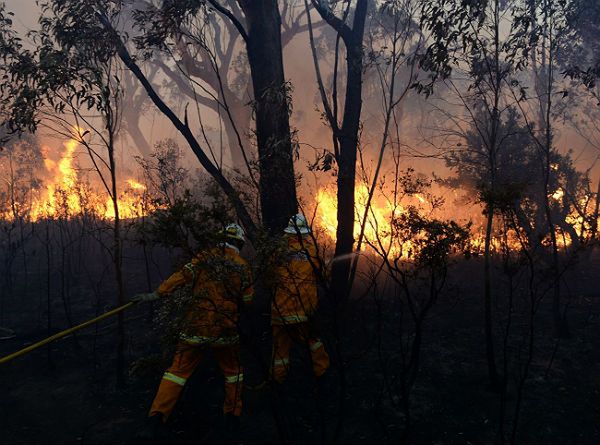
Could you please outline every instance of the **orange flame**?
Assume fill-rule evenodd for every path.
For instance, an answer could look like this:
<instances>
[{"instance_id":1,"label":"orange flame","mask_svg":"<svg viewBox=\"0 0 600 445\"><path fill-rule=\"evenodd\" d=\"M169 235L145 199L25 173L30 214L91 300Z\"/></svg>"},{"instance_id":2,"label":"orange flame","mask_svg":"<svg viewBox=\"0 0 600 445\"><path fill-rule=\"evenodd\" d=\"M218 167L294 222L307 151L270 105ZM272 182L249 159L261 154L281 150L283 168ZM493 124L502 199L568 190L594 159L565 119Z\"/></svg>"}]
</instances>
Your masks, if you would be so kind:
<instances>
[{"instance_id":1,"label":"orange flame","mask_svg":"<svg viewBox=\"0 0 600 445\"><path fill-rule=\"evenodd\" d=\"M44 162L47 171L54 176L46 186L46 190L44 196L34 201L32 205L30 216L33 221L46 217L51 217L56 216L59 212L59 208L62 207L67 215L73 215L81 212L79 194L75 192L78 184L77 173L73 166L73 156L79 144L76 140L72 139L64 143L65 150L58 164L48 158Z\"/></svg>"},{"instance_id":2,"label":"orange flame","mask_svg":"<svg viewBox=\"0 0 600 445\"><path fill-rule=\"evenodd\" d=\"M130 188L134 190L146 190L146 186L132 179L127 179L127 181L126 181Z\"/></svg>"},{"instance_id":3,"label":"orange flame","mask_svg":"<svg viewBox=\"0 0 600 445\"><path fill-rule=\"evenodd\" d=\"M74 163L74 156L79 143L75 137L64 143L64 150L58 163L48 158L43 161L50 178L41 195L33 200L29 216L30 220L37 221L44 218L63 217L69 218L81 214L93 214L104 219L115 219L115 209L111 198L102 196L93 190L86 189L85 185L80 181ZM130 219L140 217L147 213L144 208L140 194L147 188L133 179L127 179L125 191L118 196L117 201L120 218ZM81 129L73 128L73 134L81 134Z\"/></svg>"},{"instance_id":4,"label":"orange flame","mask_svg":"<svg viewBox=\"0 0 600 445\"><path fill-rule=\"evenodd\" d=\"M397 246L392 239L392 228L391 224L393 217L405 212L401 206L394 206L390 201L382 205L379 200L374 198L371 202L364 229L363 244L374 246L379 251L385 251L390 256L404 256L407 246ZM334 190L325 187L318 190L316 198L317 211L316 216L316 225L323 230L330 239L335 240L337 227L337 198ZM369 194L368 186L364 183L356 185L355 194L355 212L354 239L359 238Z\"/></svg>"}]
</instances>

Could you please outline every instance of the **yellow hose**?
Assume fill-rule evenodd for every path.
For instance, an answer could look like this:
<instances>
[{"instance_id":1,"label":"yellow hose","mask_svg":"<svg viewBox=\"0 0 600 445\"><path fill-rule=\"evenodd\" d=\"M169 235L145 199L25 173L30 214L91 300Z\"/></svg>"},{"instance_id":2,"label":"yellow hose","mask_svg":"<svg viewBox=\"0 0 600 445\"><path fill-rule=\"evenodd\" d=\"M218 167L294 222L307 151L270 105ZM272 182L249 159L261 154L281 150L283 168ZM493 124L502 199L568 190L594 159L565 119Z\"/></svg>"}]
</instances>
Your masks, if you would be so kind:
<instances>
[{"instance_id":1,"label":"yellow hose","mask_svg":"<svg viewBox=\"0 0 600 445\"><path fill-rule=\"evenodd\" d=\"M115 315L135 305L138 302L130 302L106 313L76 326L60 332L54 335L11 354L0 359L0 365L9 362L18 357L28 353L45 345L79 330L105 319Z\"/></svg>"}]
</instances>

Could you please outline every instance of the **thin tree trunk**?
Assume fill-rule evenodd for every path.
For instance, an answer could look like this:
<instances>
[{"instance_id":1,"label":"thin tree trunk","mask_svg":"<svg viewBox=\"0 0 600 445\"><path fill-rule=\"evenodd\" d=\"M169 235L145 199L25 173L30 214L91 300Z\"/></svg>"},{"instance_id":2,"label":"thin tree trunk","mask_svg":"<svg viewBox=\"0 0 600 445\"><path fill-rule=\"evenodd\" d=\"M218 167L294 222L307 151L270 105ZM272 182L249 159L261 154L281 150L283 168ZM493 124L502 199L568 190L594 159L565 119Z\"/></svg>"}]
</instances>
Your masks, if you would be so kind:
<instances>
[{"instance_id":1,"label":"thin tree trunk","mask_svg":"<svg viewBox=\"0 0 600 445\"><path fill-rule=\"evenodd\" d=\"M546 77L547 85L547 101L545 105L545 129L544 198L544 205L548 228L551 239L552 257L552 278L554 281L552 307L555 331L556 336L561 337L569 337L569 330L567 322L561 311L560 296L560 286L559 253L556 232L556 227L554 223L550 203L550 192L549 187L551 171L551 158L553 137L551 123L552 116L551 111L553 103L552 98L554 79L554 51L556 43L553 38L549 43L550 47L550 55L548 65L548 72ZM552 27L550 33L552 36Z\"/></svg>"},{"instance_id":2,"label":"thin tree trunk","mask_svg":"<svg viewBox=\"0 0 600 445\"><path fill-rule=\"evenodd\" d=\"M486 350L486 355L490 385L493 390L497 389L499 383L495 359L493 333L492 301L491 290L491 245L493 226L494 212L495 212L493 204L488 204L487 209L487 218L484 251L484 326Z\"/></svg>"},{"instance_id":3,"label":"thin tree trunk","mask_svg":"<svg viewBox=\"0 0 600 445\"><path fill-rule=\"evenodd\" d=\"M50 220L46 219L45 224L45 240L46 266L46 299L47 321L47 335L49 338L52 334L52 318L51 295L51 258L52 258L50 241L49 228ZM51 350L52 344L49 344L47 348L47 361L49 368L53 368L53 364Z\"/></svg>"},{"instance_id":4,"label":"thin tree trunk","mask_svg":"<svg viewBox=\"0 0 600 445\"><path fill-rule=\"evenodd\" d=\"M117 175L114 148L114 127L111 114L108 118L107 128L109 135L108 145L107 147L108 151L111 183L111 199L114 213L113 234L113 250L112 254L117 290L117 305L122 306L125 302L122 267L122 252L121 223L118 202ZM121 387L125 384L124 378L125 360L124 356L125 342L125 337L124 314L120 312L117 319L117 358L116 363L117 381L117 385Z\"/></svg>"}]
</instances>

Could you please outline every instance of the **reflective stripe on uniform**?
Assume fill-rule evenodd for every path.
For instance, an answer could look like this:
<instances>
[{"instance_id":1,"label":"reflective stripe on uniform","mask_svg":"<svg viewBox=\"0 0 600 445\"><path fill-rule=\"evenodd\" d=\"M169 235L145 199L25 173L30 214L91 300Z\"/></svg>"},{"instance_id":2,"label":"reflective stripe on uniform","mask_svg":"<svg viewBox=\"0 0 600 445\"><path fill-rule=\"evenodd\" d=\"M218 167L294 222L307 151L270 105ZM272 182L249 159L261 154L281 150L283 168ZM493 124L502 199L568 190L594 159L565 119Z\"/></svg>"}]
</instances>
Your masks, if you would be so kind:
<instances>
[{"instance_id":1,"label":"reflective stripe on uniform","mask_svg":"<svg viewBox=\"0 0 600 445\"><path fill-rule=\"evenodd\" d=\"M170 381L177 384L181 386L184 386L187 380L187 379L177 376L169 372L165 372L162 379Z\"/></svg>"},{"instance_id":2,"label":"reflective stripe on uniform","mask_svg":"<svg viewBox=\"0 0 600 445\"><path fill-rule=\"evenodd\" d=\"M204 344L221 345L230 345L239 343L239 335L228 337L219 337L197 336L189 336L184 334L180 334L180 339L184 342L191 345L200 345Z\"/></svg>"},{"instance_id":3,"label":"reflective stripe on uniform","mask_svg":"<svg viewBox=\"0 0 600 445\"><path fill-rule=\"evenodd\" d=\"M196 268L194 264L192 263L188 263L183 267L192 273L193 274L195 274L196 270Z\"/></svg>"},{"instance_id":4,"label":"reflective stripe on uniform","mask_svg":"<svg viewBox=\"0 0 600 445\"><path fill-rule=\"evenodd\" d=\"M230 384L235 383L242 382L244 378L244 374L242 373L235 375L225 376L225 382Z\"/></svg>"},{"instance_id":5,"label":"reflective stripe on uniform","mask_svg":"<svg viewBox=\"0 0 600 445\"><path fill-rule=\"evenodd\" d=\"M276 366L286 366L289 364L289 360L288 358L284 358L282 359L276 359L273 361L273 365Z\"/></svg>"},{"instance_id":6,"label":"reflective stripe on uniform","mask_svg":"<svg viewBox=\"0 0 600 445\"><path fill-rule=\"evenodd\" d=\"M289 323L298 323L308 321L308 317L304 315L291 315L289 316L272 317L272 323L280 324Z\"/></svg>"},{"instance_id":7,"label":"reflective stripe on uniform","mask_svg":"<svg viewBox=\"0 0 600 445\"><path fill-rule=\"evenodd\" d=\"M248 302L252 300L253 298L253 294L249 293L251 294L242 295L244 296L242 298L244 302Z\"/></svg>"},{"instance_id":8,"label":"reflective stripe on uniform","mask_svg":"<svg viewBox=\"0 0 600 445\"><path fill-rule=\"evenodd\" d=\"M238 254L239 254L239 250L238 247L237 247L232 244L225 242L218 245L221 247L225 247L233 250Z\"/></svg>"},{"instance_id":9,"label":"reflective stripe on uniform","mask_svg":"<svg viewBox=\"0 0 600 445\"><path fill-rule=\"evenodd\" d=\"M323 347L323 343L319 340L317 341L311 345L310 344L310 349L313 353L314 352L320 348Z\"/></svg>"}]
</instances>

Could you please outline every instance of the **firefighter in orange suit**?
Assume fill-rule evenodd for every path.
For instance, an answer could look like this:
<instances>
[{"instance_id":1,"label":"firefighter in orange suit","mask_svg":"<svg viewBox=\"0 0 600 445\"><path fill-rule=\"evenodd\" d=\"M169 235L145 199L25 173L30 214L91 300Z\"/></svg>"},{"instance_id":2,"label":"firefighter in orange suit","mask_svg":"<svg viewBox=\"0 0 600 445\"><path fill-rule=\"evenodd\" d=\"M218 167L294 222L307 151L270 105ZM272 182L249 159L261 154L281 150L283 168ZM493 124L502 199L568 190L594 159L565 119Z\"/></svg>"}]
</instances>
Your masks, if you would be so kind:
<instances>
[{"instance_id":1,"label":"firefighter in orange suit","mask_svg":"<svg viewBox=\"0 0 600 445\"><path fill-rule=\"evenodd\" d=\"M315 376L320 377L325 373L330 364L329 357L320 339L315 336L309 322L310 317L315 311L318 305L317 283L315 268L318 263L316 248L310 229L304 215L298 214L291 218L288 225L284 230L284 250L283 255L277 267L275 287L275 292L271 308L271 319L273 339L272 370L272 377L278 383L283 383L289 368L289 359L291 346L295 343L306 345L309 349L312 360L312 366Z\"/></svg>"},{"instance_id":2,"label":"firefighter in orange suit","mask_svg":"<svg viewBox=\"0 0 600 445\"><path fill-rule=\"evenodd\" d=\"M200 253L180 270L164 281L154 293L136 295L132 301L152 301L169 294L181 286L188 284L192 284L193 302L186 310L185 321L171 366L165 372L150 410L149 415L154 426L165 423L172 412L186 382L210 349L225 378L225 397L223 409L226 418L233 428L239 427L239 418L242 408L241 395L244 375L239 356L239 344L238 323L240 302L249 303L253 296L247 263L238 253L244 242L244 233L241 227L236 224L229 224L222 234L226 241L212 249Z\"/></svg>"}]
</instances>

